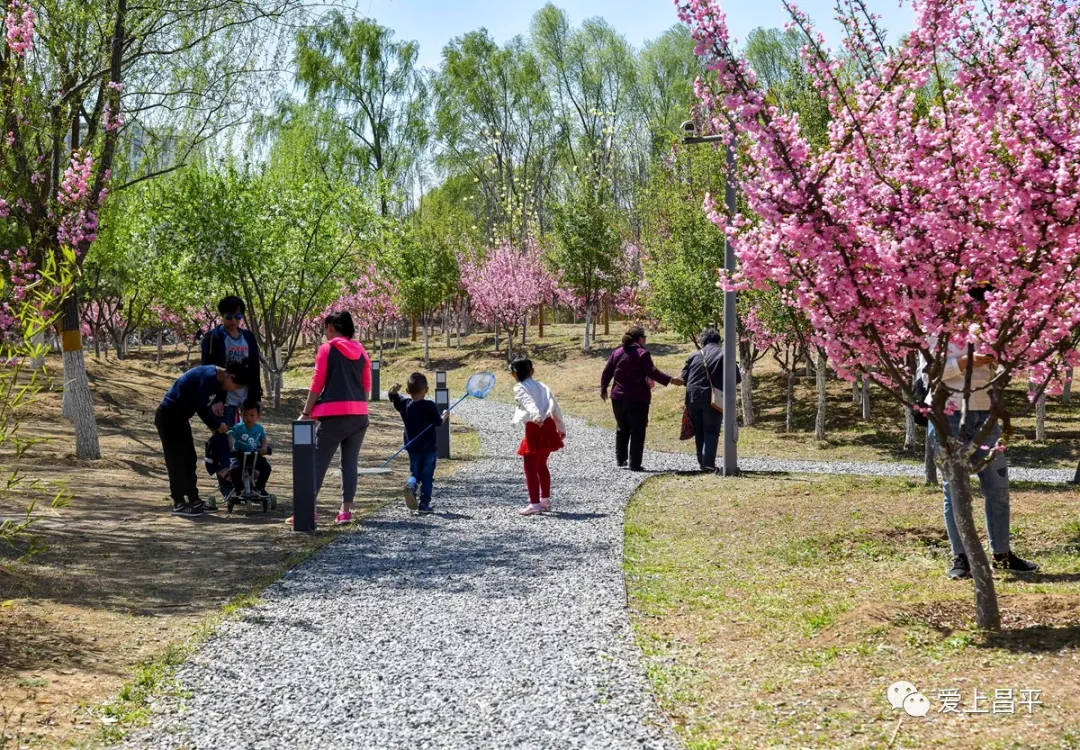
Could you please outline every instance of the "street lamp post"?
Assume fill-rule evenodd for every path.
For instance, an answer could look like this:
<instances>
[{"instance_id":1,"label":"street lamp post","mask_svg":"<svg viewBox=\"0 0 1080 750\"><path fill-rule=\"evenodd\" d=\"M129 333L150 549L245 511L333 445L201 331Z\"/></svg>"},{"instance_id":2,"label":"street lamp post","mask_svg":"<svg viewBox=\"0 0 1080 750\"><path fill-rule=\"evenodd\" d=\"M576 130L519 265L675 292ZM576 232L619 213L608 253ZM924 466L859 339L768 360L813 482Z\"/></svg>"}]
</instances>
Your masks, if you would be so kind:
<instances>
[{"instance_id":1,"label":"street lamp post","mask_svg":"<svg viewBox=\"0 0 1080 750\"><path fill-rule=\"evenodd\" d=\"M723 476L735 476L739 474L736 437L737 425L736 400L737 333L736 328L736 293L732 290L724 292L723 318L724 322L723 427L722 462L721 472ZM694 122L685 122L682 130L687 134L683 139L684 145L725 142L727 175L725 182L725 202L729 214L735 215L737 191L735 176L735 155L728 136L720 135L699 136ZM730 239L725 235L725 270L729 276L736 270L735 252Z\"/></svg>"}]
</instances>

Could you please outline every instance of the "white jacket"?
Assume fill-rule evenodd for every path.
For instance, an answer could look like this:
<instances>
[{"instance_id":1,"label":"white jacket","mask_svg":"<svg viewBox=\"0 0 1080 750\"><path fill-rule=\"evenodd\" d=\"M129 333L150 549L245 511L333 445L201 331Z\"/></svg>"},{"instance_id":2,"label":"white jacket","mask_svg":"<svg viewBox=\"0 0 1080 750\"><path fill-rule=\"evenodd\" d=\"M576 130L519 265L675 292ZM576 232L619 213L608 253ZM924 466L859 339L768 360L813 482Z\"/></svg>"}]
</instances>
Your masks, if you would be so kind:
<instances>
[{"instance_id":1,"label":"white jacket","mask_svg":"<svg viewBox=\"0 0 1080 750\"><path fill-rule=\"evenodd\" d=\"M515 385L514 394L517 406L513 418L513 424L519 424L529 421L541 425L548 417L553 418L560 433L565 434L565 426L560 407L551 390L544 384L531 377Z\"/></svg>"},{"instance_id":2,"label":"white jacket","mask_svg":"<svg viewBox=\"0 0 1080 750\"><path fill-rule=\"evenodd\" d=\"M966 347L956 345L950 342L943 371L942 382L951 391L948 402L960 411L963 407L963 394L966 373L959 365L959 360L966 356ZM991 365L972 368L971 390L968 407L970 411L989 411L991 407L989 385L999 370ZM928 393L924 403L931 404L933 394ZM937 342L931 338L931 348L936 348ZM925 367L925 360L920 356L920 367Z\"/></svg>"}]
</instances>

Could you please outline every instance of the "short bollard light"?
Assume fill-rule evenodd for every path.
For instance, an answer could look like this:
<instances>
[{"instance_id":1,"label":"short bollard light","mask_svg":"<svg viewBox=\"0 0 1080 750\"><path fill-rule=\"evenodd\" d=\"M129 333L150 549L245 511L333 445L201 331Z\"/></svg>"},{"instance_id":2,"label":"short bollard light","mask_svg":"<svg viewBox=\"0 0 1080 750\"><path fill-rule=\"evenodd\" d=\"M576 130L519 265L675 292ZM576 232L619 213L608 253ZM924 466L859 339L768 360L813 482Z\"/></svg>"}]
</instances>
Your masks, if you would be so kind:
<instances>
[{"instance_id":1,"label":"short bollard light","mask_svg":"<svg viewBox=\"0 0 1080 750\"><path fill-rule=\"evenodd\" d=\"M297 420L292 423L293 490L293 531L313 534L316 528L315 515L316 484L315 437L316 422L312 420Z\"/></svg>"},{"instance_id":2,"label":"short bollard light","mask_svg":"<svg viewBox=\"0 0 1080 750\"><path fill-rule=\"evenodd\" d=\"M440 414L444 413L450 405L449 391L447 387L446 371L436 371L435 403ZM450 459L450 419L444 421L436 427L437 448L437 459Z\"/></svg>"},{"instance_id":3,"label":"short bollard light","mask_svg":"<svg viewBox=\"0 0 1080 750\"><path fill-rule=\"evenodd\" d=\"M371 392L369 395L369 401L379 401L381 398L380 377L381 369L381 360L373 360L371 363Z\"/></svg>"}]
</instances>

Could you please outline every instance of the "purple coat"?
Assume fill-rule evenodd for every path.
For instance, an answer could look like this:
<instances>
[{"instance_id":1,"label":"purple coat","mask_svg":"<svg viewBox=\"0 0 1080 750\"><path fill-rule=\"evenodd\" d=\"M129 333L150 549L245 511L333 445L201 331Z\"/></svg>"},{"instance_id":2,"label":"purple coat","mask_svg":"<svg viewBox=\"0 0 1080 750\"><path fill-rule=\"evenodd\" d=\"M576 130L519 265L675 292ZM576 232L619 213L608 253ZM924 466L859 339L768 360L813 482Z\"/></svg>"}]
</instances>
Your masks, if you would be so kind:
<instances>
[{"instance_id":1,"label":"purple coat","mask_svg":"<svg viewBox=\"0 0 1080 750\"><path fill-rule=\"evenodd\" d=\"M601 383L601 394L607 396L609 385L614 380L610 393L610 399L647 403L651 403L651 390L645 379L649 378L667 387L672 377L657 369L653 363L650 353L641 344L634 343L615 349L610 356L603 372Z\"/></svg>"}]
</instances>

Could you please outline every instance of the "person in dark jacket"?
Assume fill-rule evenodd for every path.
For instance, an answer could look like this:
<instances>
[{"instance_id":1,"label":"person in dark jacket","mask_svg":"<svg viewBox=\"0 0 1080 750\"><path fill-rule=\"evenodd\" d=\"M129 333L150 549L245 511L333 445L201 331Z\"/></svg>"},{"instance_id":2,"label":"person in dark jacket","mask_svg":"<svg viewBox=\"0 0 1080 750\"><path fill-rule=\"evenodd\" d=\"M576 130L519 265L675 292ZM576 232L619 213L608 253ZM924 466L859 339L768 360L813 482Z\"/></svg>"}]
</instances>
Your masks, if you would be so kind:
<instances>
[{"instance_id":1,"label":"person in dark jacket","mask_svg":"<svg viewBox=\"0 0 1080 750\"><path fill-rule=\"evenodd\" d=\"M236 296L226 296L218 303L218 310L223 322L201 338L201 365L224 367L234 363L243 364L248 370L247 385L229 393L224 402L215 406L215 414L230 427L240 421L240 409L246 401L262 402L262 394L259 348L253 333L240 327L244 319L246 307L244 301ZM224 497L232 491L230 476L231 457L227 437L215 435L211 442L208 470L218 475L219 489ZM217 507L211 498L210 508Z\"/></svg>"},{"instance_id":2,"label":"person in dark jacket","mask_svg":"<svg viewBox=\"0 0 1080 750\"><path fill-rule=\"evenodd\" d=\"M724 358L719 331L710 328L702 332L700 342L701 349L688 356L681 374L686 386L685 402L694 430L697 458L701 471L714 472L718 469L715 465L723 414L713 409L711 403L711 388L715 387L722 393L723 384ZM741 382L741 376L736 369L736 382Z\"/></svg>"},{"instance_id":3,"label":"person in dark jacket","mask_svg":"<svg viewBox=\"0 0 1080 750\"><path fill-rule=\"evenodd\" d=\"M642 460L651 399L651 381L665 385L673 384L679 386L684 384L683 379L670 376L656 368L649 352L645 349L646 333L642 327L633 327L623 337L623 345L612 352L603 372L601 382L601 399L607 401L611 384L610 397L617 426L616 435L616 456L619 467L626 466L629 460L629 468L634 471L643 471Z\"/></svg>"},{"instance_id":4,"label":"person in dark jacket","mask_svg":"<svg viewBox=\"0 0 1080 750\"><path fill-rule=\"evenodd\" d=\"M168 475L174 515L197 516L206 513L206 506L199 497L196 475L197 456L194 446L190 420L196 413L215 435L226 436L229 428L215 413L214 405L223 401L227 393L234 392L246 384L247 371L240 363L234 363L225 368L214 366L201 366L190 369L178 378L166 394L155 413L155 425L162 443L162 449Z\"/></svg>"},{"instance_id":5,"label":"person in dark jacket","mask_svg":"<svg viewBox=\"0 0 1080 750\"><path fill-rule=\"evenodd\" d=\"M428 381L422 373L414 372L409 377L406 384L407 397L402 397L399 392L402 386L395 384L388 392L390 400L401 416L405 425L404 438L410 460L410 477L405 488L406 505L411 510L417 510L422 514L433 513L430 503L432 496L434 475L437 462L437 433L435 428L444 421L446 414L440 414L436 403L425 398L428 392Z\"/></svg>"}]
</instances>

